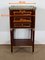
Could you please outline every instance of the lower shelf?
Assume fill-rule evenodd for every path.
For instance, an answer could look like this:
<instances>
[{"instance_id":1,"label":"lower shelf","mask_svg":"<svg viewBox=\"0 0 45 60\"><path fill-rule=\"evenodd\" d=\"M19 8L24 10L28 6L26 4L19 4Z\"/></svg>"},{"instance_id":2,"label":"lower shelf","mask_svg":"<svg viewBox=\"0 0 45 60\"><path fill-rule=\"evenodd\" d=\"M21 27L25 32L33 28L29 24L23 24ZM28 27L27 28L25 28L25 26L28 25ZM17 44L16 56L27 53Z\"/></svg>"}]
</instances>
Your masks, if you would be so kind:
<instances>
[{"instance_id":1,"label":"lower shelf","mask_svg":"<svg viewBox=\"0 0 45 60\"><path fill-rule=\"evenodd\" d=\"M13 43L15 46L32 46L33 43L31 39L12 39L14 40Z\"/></svg>"}]
</instances>

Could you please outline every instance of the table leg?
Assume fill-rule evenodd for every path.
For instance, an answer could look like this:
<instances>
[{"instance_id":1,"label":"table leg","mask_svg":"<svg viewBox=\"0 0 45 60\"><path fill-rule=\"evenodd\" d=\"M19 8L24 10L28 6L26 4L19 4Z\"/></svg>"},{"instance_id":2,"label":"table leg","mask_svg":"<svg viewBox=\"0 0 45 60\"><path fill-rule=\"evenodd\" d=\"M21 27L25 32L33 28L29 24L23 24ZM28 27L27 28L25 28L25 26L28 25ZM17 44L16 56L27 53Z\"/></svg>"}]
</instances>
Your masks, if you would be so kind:
<instances>
[{"instance_id":1,"label":"table leg","mask_svg":"<svg viewBox=\"0 0 45 60\"><path fill-rule=\"evenodd\" d=\"M32 31L33 33L33 41L32 48L32 52L34 52L34 30Z\"/></svg>"},{"instance_id":2,"label":"table leg","mask_svg":"<svg viewBox=\"0 0 45 60\"><path fill-rule=\"evenodd\" d=\"M13 52L13 39L14 35L13 37L14 33L13 35L14 31L13 29L11 32L11 52Z\"/></svg>"}]
</instances>

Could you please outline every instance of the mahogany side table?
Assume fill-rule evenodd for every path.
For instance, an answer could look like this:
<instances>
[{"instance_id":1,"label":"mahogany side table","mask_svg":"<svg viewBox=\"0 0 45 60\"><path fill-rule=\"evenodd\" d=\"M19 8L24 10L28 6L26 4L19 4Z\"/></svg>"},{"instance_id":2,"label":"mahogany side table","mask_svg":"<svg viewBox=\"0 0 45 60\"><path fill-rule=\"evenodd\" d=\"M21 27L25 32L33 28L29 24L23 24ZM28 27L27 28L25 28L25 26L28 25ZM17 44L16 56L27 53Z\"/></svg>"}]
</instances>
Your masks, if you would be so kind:
<instances>
[{"instance_id":1,"label":"mahogany side table","mask_svg":"<svg viewBox=\"0 0 45 60\"><path fill-rule=\"evenodd\" d=\"M32 52L34 52L34 37L35 29L34 31L35 27L35 12L36 8L33 6L13 6L9 7L10 20L10 29L11 41L11 52L13 52L13 48L14 44L16 46L32 46ZM29 29L30 27L31 31L31 39L14 39L14 29L19 29L20 27L20 29L24 28L28 28Z\"/></svg>"}]
</instances>

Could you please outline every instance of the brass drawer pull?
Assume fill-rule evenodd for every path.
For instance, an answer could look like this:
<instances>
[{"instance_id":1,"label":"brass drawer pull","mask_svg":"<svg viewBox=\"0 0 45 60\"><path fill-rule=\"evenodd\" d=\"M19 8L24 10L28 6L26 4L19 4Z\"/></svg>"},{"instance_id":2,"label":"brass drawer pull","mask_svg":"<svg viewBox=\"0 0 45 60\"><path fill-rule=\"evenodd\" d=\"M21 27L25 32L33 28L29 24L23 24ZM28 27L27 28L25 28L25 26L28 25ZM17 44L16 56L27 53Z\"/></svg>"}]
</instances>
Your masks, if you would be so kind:
<instances>
[{"instance_id":1,"label":"brass drawer pull","mask_svg":"<svg viewBox=\"0 0 45 60\"><path fill-rule=\"evenodd\" d=\"M23 27L23 24L22 25Z\"/></svg>"},{"instance_id":2,"label":"brass drawer pull","mask_svg":"<svg viewBox=\"0 0 45 60\"><path fill-rule=\"evenodd\" d=\"M13 22L15 22L15 18L14 16Z\"/></svg>"},{"instance_id":3,"label":"brass drawer pull","mask_svg":"<svg viewBox=\"0 0 45 60\"><path fill-rule=\"evenodd\" d=\"M30 15L32 14L31 10L30 13L29 11Z\"/></svg>"},{"instance_id":4,"label":"brass drawer pull","mask_svg":"<svg viewBox=\"0 0 45 60\"><path fill-rule=\"evenodd\" d=\"M20 10L19 12L21 13L23 11Z\"/></svg>"},{"instance_id":5,"label":"brass drawer pull","mask_svg":"<svg viewBox=\"0 0 45 60\"><path fill-rule=\"evenodd\" d=\"M15 11L13 13L15 16Z\"/></svg>"}]
</instances>

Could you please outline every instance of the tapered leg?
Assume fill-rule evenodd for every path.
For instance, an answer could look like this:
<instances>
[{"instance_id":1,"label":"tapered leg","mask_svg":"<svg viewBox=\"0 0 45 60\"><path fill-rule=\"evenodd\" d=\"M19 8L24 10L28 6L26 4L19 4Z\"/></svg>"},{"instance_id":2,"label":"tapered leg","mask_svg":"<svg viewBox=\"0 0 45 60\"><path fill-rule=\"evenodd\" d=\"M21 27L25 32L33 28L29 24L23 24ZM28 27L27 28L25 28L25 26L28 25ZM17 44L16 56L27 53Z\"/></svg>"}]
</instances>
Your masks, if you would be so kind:
<instances>
[{"instance_id":1,"label":"tapered leg","mask_svg":"<svg viewBox=\"0 0 45 60\"><path fill-rule=\"evenodd\" d=\"M13 37L14 33L13 35L14 31L12 29L11 34L11 52L13 52L13 39L14 35Z\"/></svg>"},{"instance_id":2,"label":"tapered leg","mask_svg":"<svg viewBox=\"0 0 45 60\"><path fill-rule=\"evenodd\" d=\"M32 46L32 52L34 52L34 43Z\"/></svg>"},{"instance_id":3,"label":"tapered leg","mask_svg":"<svg viewBox=\"0 0 45 60\"><path fill-rule=\"evenodd\" d=\"M33 41L32 48L32 52L34 52L34 30L32 31L33 33Z\"/></svg>"},{"instance_id":4,"label":"tapered leg","mask_svg":"<svg viewBox=\"0 0 45 60\"><path fill-rule=\"evenodd\" d=\"M31 41L33 37L32 36L32 28L31 31Z\"/></svg>"},{"instance_id":5,"label":"tapered leg","mask_svg":"<svg viewBox=\"0 0 45 60\"><path fill-rule=\"evenodd\" d=\"M11 43L11 52L13 52L13 45Z\"/></svg>"}]
</instances>

